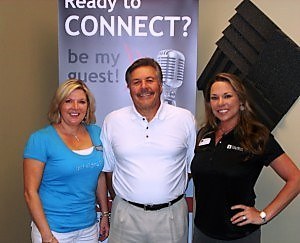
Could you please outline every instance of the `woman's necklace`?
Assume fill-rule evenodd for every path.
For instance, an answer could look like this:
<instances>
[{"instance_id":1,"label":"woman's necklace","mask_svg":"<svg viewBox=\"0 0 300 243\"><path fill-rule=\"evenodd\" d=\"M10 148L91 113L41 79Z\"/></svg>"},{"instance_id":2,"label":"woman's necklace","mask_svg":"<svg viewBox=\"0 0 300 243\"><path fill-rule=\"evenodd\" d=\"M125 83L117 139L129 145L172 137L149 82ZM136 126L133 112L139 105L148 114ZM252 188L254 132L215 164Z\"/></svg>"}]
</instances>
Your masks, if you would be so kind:
<instances>
[{"instance_id":1,"label":"woman's necklace","mask_svg":"<svg viewBox=\"0 0 300 243\"><path fill-rule=\"evenodd\" d=\"M220 126L219 127L219 128L216 132L215 142L216 144L222 139L223 135L226 135L227 134L235 128L235 126L234 126L230 128L225 130Z\"/></svg>"},{"instance_id":2,"label":"woman's necklace","mask_svg":"<svg viewBox=\"0 0 300 243\"><path fill-rule=\"evenodd\" d=\"M78 134L81 128L81 124L79 127L76 132L76 133L67 132L63 125L61 123L60 126L63 131L63 133L67 135L68 136L73 136L79 144L80 140L78 136Z\"/></svg>"},{"instance_id":3,"label":"woman's necklace","mask_svg":"<svg viewBox=\"0 0 300 243\"><path fill-rule=\"evenodd\" d=\"M80 140L77 135L73 135L77 141L78 142L80 142Z\"/></svg>"},{"instance_id":4,"label":"woman's necklace","mask_svg":"<svg viewBox=\"0 0 300 243\"><path fill-rule=\"evenodd\" d=\"M230 131L234 129L235 126L234 126L230 128L225 130L221 127L219 127L220 130L222 135L224 135L225 133L225 135L229 133Z\"/></svg>"}]
</instances>

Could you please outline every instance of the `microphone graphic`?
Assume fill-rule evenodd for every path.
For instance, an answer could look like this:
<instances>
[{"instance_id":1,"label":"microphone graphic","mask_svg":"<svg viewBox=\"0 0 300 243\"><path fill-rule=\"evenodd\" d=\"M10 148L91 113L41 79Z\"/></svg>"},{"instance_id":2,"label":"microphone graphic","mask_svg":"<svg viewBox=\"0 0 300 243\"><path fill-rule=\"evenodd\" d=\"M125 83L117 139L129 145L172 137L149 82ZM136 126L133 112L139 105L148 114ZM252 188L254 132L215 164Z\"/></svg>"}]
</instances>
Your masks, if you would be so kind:
<instances>
[{"instance_id":1,"label":"microphone graphic","mask_svg":"<svg viewBox=\"0 0 300 243\"><path fill-rule=\"evenodd\" d=\"M180 52L176 50L169 49L165 49L160 51L157 57L157 61L160 65L162 70L163 78L163 100L167 103L176 106L176 99L175 101L176 93L177 89L182 85L184 76L184 71L185 59L184 55Z\"/></svg>"}]
</instances>

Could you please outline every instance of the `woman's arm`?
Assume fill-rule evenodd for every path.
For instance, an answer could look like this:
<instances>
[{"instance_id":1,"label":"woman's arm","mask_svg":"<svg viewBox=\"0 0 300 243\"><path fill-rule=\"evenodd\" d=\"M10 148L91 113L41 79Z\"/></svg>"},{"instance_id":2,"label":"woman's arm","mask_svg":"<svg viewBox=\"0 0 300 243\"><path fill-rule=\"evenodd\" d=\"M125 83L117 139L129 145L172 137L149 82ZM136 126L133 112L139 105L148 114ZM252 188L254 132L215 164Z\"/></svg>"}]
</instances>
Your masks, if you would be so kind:
<instances>
[{"instance_id":1,"label":"woman's arm","mask_svg":"<svg viewBox=\"0 0 300 243\"><path fill-rule=\"evenodd\" d=\"M270 165L273 169L286 183L271 203L263 210L267 213L266 220L268 221L275 217L278 214L298 195L300 191L300 171L297 167L288 156L288 155L284 153L273 161L272 161Z\"/></svg>"},{"instance_id":2,"label":"woman's arm","mask_svg":"<svg viewBox=\"0 0 300 243\"><path fill-rule=\"evenodd\" d=\"M286 182L285 184L273 200L263 210L266 214L265 222L264 222L260 216L260 211L253 207L248 207L244 205L236 205L231 208L233 209L243 209L244 211L238 213L232 217L232 223L235 223L240 226L251 223L254 224L262 224L270 220L280 213L300 192L300 171L290 158L284 153L272 161L270 165L277 174ZM244 215L247 219L245 220L243 219Z\"/></svg>"},{"instance_id":3,"label":"woman's arm","mask_svg":"<svg viewBox=\"0 0 300 243\"><path fill-rule=\"evenodd\" d=\"M108 237L109 233L109 210L108 206L107 189L106 178L104 172L101 172L98 179L97 191L97 195L98 203L100 204L101 212L102 216L100 222L100 240L102 241L106 239Z\"/></svg>"},{"instance_id":4,"label":"woman's arm","mask_svg":"<svg viewBox=\"0 0 300 243\"><path fill-rule=\"evenodd\" d=\"M111 198L113 201L115 197L115 192L113 188L112 181L112 172L105 172L106 178L107 187Z\"/></svg>"},{"instance_id":5,"label":"woman's arm","mask_svg":"<svg viewBox=\"0 0 300 243\"><path fill-rule=\"evenodd\" d=\"M23 169L24 191L24 195L26 203L33 220L37 227L41 235L43 242L53 242L53 236L51 231L44 213L42 205L38 192L41 181L43 174L45 164L37 160L26 158L23 162Z\"/></svg>"}]
</instances>

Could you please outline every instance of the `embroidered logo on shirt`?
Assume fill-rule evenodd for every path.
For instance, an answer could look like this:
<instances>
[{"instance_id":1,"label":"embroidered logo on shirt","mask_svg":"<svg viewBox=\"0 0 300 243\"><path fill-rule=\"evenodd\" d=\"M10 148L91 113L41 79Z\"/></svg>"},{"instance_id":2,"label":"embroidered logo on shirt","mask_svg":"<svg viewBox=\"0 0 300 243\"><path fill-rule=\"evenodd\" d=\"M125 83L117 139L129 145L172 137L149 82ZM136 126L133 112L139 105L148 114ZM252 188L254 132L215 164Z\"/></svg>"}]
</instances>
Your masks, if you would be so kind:
<instances>
[{"instance_id":1,"label":"embroidered logo on shirt","mask_svg":"<svg viewBox=\"0 0 300 243\"><path fill-rule=\"evenodd\" d=\"M233 150L242 151L240 152L244 151L244 149L240 147L229 144L227 145L227 149L232 150Z\"/></svg>"}]
</instances>

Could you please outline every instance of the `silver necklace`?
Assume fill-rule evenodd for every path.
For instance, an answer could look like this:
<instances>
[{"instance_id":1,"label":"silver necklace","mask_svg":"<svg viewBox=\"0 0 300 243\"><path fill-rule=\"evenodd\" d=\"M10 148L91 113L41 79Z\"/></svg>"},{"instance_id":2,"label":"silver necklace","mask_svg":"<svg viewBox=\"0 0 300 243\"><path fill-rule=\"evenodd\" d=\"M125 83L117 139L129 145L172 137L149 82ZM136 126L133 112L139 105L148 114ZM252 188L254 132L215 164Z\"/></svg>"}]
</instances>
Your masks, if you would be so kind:
<instances>
[{"instance_id":1,"label":"silver necklace","mask_svg":"<svg viewBox=\"0 0 300 243\"><path fill-rule=\"evenodd\" d=\"M67 133L65 130L65 133L65 134L70 135L71 135L75 138L77 142L80 142L80 140L78 136L77 135L77 134ZM60 125L64 131L65 129L66 130L61 123ZM79 129L80 131L80 126L78 130L77 131L78 134Z\"/></svg>"},{"instance_id":2,"label":"silver necklace","mask_svg":"<svg viewBox=\"0 0 300 243\"><path fill-rule=\"evenodd\" d=\"M223 130L222 127L219 127L219 128L222 133L222 135L226 134L225 135L229 133L229 132L235 128L235 127L236 126L232 127L226 130Z\"/></svg>"},{"instance_id":3,"label":"silver necklace","mask_svg":"<svg viewBox=\"0 0 300 243\"><path fill-rule=\"evenodd\" d=\"M73 135L77 141L78 142L80 142L80 140L77 135Z\"/></svg>"}]
</instances>

